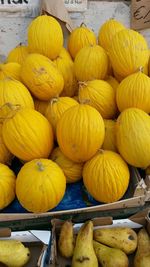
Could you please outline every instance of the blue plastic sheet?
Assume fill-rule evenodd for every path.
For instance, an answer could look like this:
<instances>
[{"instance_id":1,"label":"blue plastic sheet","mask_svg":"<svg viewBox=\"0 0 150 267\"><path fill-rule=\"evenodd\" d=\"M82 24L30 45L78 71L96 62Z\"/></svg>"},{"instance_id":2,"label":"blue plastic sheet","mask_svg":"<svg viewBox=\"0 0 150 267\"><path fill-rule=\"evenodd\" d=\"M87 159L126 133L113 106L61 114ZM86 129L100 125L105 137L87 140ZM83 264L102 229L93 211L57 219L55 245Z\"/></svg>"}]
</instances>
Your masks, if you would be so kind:
<instances>
[{"instance_id":1,"label":"blue plastic sheet","mask_svg":"<svg viewBox=\"0 0 150 267\"><path fill-rule=\"evenodd\" d=\"M105 203L98 202L95 200L93 198L87 191L84 186L82 179L81 181L71 184L67 184L66 192L65 193L64 197L57 207L49 211L60 211L67 210L84 208L92 206L96 206ZM27 213L28 211L23 208L20 204L16 198L8 207L2 210L1 209L1 213ZM11 168L15 173L17 175L23 165L16 157L12 162ZM127 199L132 197L134 189L132 183L130 183L128 189L122 199Z\"/></svg>"},{"instance_id":2,"label":"blue plastic sheet","mask_svg":"<svg viewBox=\"0 0 150 267\"><path fill-rule=\"evenodd\" d=\"M68 184L67 187L66 192L64 197L57 207L50 211L53 211L68 210L75 209L84 208L89 206L98 205L101 203L95 201L87 192L84 187L82 181L81 181L73 184ZM1 211L3 213L23 213L27 212L20 204L16 198L8 207Z\"/></svg>"},{"instance_id":3,"label":"blue plastic sheet","mask_svg":"<svg viewBox=\"0 0 150 267\"><path fill-rule=\"evenodd\" d=\"M81 181L72 184L68 184L67 187L66 192L64 197L57 207L50 211L56 211L67 210L83 208L95 205L99 205L100 203L94 200L86 190L83 184L83 183L82 179ZM3 210L1 210L1 213L24 213L28 211L26 210L22 207L17 199L15 199L8 207ZM15 158L12 163L11 169L15 172L16 176L22 166L21 162L17 159Z\"/></svg>"}]
</instances>

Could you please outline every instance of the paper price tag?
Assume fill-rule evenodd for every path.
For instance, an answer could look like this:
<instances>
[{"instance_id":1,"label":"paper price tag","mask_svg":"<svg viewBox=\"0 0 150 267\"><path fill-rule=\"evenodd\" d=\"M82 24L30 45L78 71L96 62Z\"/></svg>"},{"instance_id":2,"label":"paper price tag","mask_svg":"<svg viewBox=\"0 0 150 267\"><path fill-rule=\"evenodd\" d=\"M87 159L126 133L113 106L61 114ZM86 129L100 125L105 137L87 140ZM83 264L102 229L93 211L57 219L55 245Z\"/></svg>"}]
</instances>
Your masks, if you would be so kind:
<instances>
[{"instance_id":1,"label":"paper price tag","mask_svg":"<svg viewBox=\"0 0 150 267\"><path fill-rule=\"evenodd\" d=\"M84 12L87 8L87 0L64 0L64 3L68 11L73 12Z\"/></svg>"},{"instance_id":2,"label":"paper price tag","mask_svg":"<svg viewBox=\"0 0 150 267\"><path fill-rule=\"evenodd\" d=\"M41 0L17 0L0 0L0 17L5 17L3 18L10 17L33 17L33 18L39 15L40 9L40 4Z\"/></svg>"},{"instance_id":3,"label":"paper price tag","mask_svg":"<svg viewBox=\"0 0 150 267\"><path fill-rule=\"evenodd\" d=\"M143 29L150 28L150 0L132 0L131 7L131 28L136 29L134 30L139 30Z\"/></svg>"},{"instance_id":4,"label":"paper price tag","mask_svg":"<svg viewBox=\"0 0 150 267\"><path fill-rule=\"evenodd\" d=\"M14 5L21 4L28 4L29 2L29 0L0 0L0 4L4 5L9 4L7 5L16 4Z\"/></svg>"}]
</instances>

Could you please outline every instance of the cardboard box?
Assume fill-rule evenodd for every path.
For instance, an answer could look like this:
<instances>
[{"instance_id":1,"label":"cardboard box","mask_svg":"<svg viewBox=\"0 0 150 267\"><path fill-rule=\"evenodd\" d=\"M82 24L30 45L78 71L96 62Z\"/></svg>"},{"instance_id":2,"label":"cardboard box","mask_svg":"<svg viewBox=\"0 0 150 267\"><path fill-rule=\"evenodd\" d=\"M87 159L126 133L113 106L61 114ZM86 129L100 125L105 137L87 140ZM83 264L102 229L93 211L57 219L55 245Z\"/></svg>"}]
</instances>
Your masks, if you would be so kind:
<instances>
[{"instance_id":1,"label":"cardboard box","mask_svg":"<svg viewBox=\"0 0 150 267\"><path fill-rule=\"evenodd\" d=\"M150 236L150 209L147 209L134 215L127 219L119 220L113 220L113 218L109 217L99 218L95 218L92 220L94 225L94 228L100 228L125 227L129 227L133 229L137 232L143 227L146 227L147 231ZM57 242L60 231L60 229L64 221L63 221L56 219L52 221L53 225L51 239L51 249L48 253L50 254L47 257L48 262L45 262L44 266L47 267L67 267L71 266L71 260L66 259L60 256L59 252L57 248ZM74 224L74 230L75 234L77 233L80 228L82 224ZM129 260L130 264L129 267L133 267L133 263L134 255L136 254L133 254L129 256ZM144 266L147 267L149 266Z\"/></svg>"},{"instance_id":2,"label":"cardboard box","mask_svg":"<svg viewBox=\"0 0 150 267\"><path fill-rule=\"evenodd\" d=\"M18 240L22 242L25 246L26 247L28 247L30 251L30 257L29 261L26 265L26 267L44 267L44 259L48 246L50 238L51 232L49 231L38 231L34 230L28 231L15 232L11 232L11 230L6 228L7 229L0 229L0 240L9 240L13 239L14 240ZM0 265L0 267L2 267L4 266L1 262Z\"/></svg>"},{"instance_id":3,"label":"cardboard box","mask_svg":"<svg viewBox=\"0 0 150 267\"><path fill-rule=\"evenodd\" d=\"M148 202L150 202L150 175L146 175L145 179L145 183L147 188L146 193L146 197L145 201Z\"/></svg>"},{"instance_id":4,"label":"cardboard box","mask_svg":"<svg viewBox=\"0 0 150 267\"><path fill-rule=\"evenodd\" d=\"M146 185L144 181L140 176L139 171L135 168L131 167L130 170L131 179L130 180L130 184L128 189L124 197L119 201L113 203L107 204L105 204L91 205L84 208L72 209L56 211L52 211L44 213L39 214L35 213L5 213L1 213L0 216L0 227L2 227L8 224L12 227L10 223L15 221L18 222L23 222L28 219L28 227L29 226L31 222L36 223L38 223L38 219L40 220L40 224L46 222L47 220L50 221L50 219L56 218L62 218L62 216L67 216L71 218L76 214L83 214L92 212L111 211L120 209L124 209L125 210L129 208L136 207L143 207L145 203L145 201L147 189ZM18 228L20 225L20 223L18 223Z\"/></svg>"}]
</instances>

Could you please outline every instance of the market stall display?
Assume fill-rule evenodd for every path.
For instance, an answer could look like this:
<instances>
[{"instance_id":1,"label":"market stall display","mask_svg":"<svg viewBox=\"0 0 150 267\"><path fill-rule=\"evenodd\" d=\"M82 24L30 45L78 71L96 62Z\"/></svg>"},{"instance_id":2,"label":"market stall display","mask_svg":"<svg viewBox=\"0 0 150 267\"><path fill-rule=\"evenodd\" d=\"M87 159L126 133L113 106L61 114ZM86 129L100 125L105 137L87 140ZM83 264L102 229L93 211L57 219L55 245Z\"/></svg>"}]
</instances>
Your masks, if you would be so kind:
<instances>
[{"instance_id":1,"label":"market stall display","mask_svg":"<svg viewBox=\"0 0 150 267\"><path fill-rule=\"evenodd\" d=\"M19 81L11 77L11 74L4 72L1 83L3 87L10 89L9 84L14 83L14 98L10 97L5 90L1 107L2 141L13 156L11 167L16 173L16 184L24 167L32 161L53 160L62 170L66 178L67 185L65 194L49 208L37 194L45 183L44 178L38 183L34 177L31 188L34 192L35 200L42 209L32 208L25 204L23 192L16 190L16 204L19 200L19 210L23 213L27 211L41 213L45 211L63 211L61 203L66 201L68 209L73 210L72 201L72 191L77 196L73 199L78 201L80 196L86 195L88 205L76 205L77 209L95 206L101 207L106 204L119 205L118 201L124 201L129 191L130 199L135 197L138 205L144 205L147 192L146 183L137 175L136 167L145 169L150 165L149 140L149 133L150 124L147 100L149 92L148 88L150 79L148 75L149 51L147 42L142 34L127 28L117 20L108 20L100 27L96 43L96 34L84 24L74 30L70 35L67 47L63 47L63 33L60 22L55 18L47 15L40 15L28 25L28 41L27 46L19 46L8 53L7 61L3 63L3 68L9 64L18 64L20 68ZM129 87L130 81L126 80L135 75L141 81L131 89L134 93L129 94L122 101L131 105L121 108L119 93L122 84L125 91ZM67 170L67 167L72 165L75 169L79 167L80 172L77 176ZM18 171L13 164L15 160L20 162ZM28 93L27 104L23 102L25 92ZM47 191L51 192L50 187L55 185L47 184ZM40 173L49 168L45 164ZM111 132L107 123L112 122ZM77 47L77 51L72 52L73 47ZM140 194L135 193L139 186ZM60 154L55 153L56 146ZM51 193L48 193L48 199L52 197ZM39 166L35 165L37 173ZM20 87L17 91L15 84ZM139 183L133 182L135 178ZM140 96L147 94L145 98ZM7 209L1 211L6 213ZM27 108L30 102L31 107ZM35 112L33 102L34 100L35 106ZM108 143L112 139L112 144Z\"/></svg>"}]
</instances>

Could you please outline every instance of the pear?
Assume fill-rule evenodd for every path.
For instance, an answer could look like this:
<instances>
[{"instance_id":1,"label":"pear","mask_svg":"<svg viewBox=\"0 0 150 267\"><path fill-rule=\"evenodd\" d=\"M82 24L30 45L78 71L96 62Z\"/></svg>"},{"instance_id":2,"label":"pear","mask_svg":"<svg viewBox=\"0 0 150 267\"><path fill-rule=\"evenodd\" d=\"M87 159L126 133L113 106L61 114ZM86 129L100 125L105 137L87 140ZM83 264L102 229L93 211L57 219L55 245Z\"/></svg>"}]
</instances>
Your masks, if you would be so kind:
<instances>
[{"instance_id":1,"label":"pear","mask_svg":"<svg viewBox=\"0 0 150 267\"><path fill-rule=\"evenodd\" d=\"M130 228L121 228L115 227L117 228L111 228L107 229L107 228L102 229L98 229L94 231L94 240L113 248L117 248L120 249L128 255L128 254L132 254L136 249L137 247L137 235L134 230L133 230Z\"/></svg>"},{"instance_id":2,"label":"pear","mask_svg":"<svg viewBox=\"0 0 150 267\"><path fill-rule=\"evenodd\" d=\"M62 225L59 238L58 243L58 248L60 252L60 254L64 257L69 258L73 256L74 246L74 242L73 227L72 222L68 221L67 221Z\"/></svg>"},{"instance_id":3,"label":"pear","mask_svg":"<svg viewBox=\"0 0 150 267\"><path fill-rule=\"evenodd\" d=\"M9 267L21 267L25 265L29 260L30 256L30 252L29 249L24 246L20 241L14 240L0 240L0 262L4 264Z\"/></svg>"},{"instance_id":4,"label":"pear","mask_svg":"<svg viewBox=\"0 0 150 267\"><path fill-rule=\"evenodd\" d=\"M72 261L72 267L98 267L98 262L93 246L93 224L90 220L89 222L86 222L80 229L76 240L76 244Z\"/></svg>"},{"instance_id":5,"label":"pear","mask_svg":"<svg viewBox=\"0 0 150 267\"><path fill-rule=\"evenodd\" d=\"M150 238L148 234L145 229L141 229L138 234L138 246L136 254L134 260L134 267L149 267L150 265Z\"/></svg>"},{"instance_id":6,"label":"pear","mask_svg":"<svg viewBox=\"0 0 150 267\"><path fill-rule=\"evenodd\" d=\"M129 263L127 255L122 251L118 249L112 248L110 248L98 242L94 241L93 240L94 249L97 257L102 267L128 267L129 265Z\"/></svg>"}]
</instances>

